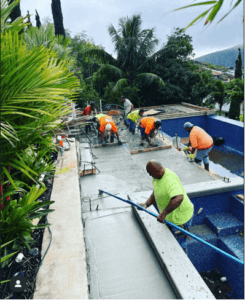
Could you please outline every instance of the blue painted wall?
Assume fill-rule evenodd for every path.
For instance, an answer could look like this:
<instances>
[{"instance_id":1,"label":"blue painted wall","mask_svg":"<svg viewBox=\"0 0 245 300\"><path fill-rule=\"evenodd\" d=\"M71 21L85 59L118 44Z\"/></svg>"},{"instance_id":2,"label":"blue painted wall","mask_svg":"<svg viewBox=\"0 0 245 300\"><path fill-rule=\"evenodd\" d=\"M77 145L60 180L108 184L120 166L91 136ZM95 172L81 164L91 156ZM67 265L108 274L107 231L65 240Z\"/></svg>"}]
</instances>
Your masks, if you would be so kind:
<instances>
[{"instance_id":1,"label":"blue painted wall","mask_svg":"<svg viewBox=\"0 0 245 300\"><path fill-rule=\"evenodd\" d=\"M175 132L181 138L189 136L189 133L185 130L183 126L185 122L189 122L204 129L207 133L213 137L216 135L224 138L225 142L224 146L232 148L244 154L244 124L241 122L222 117L214 115L216 116L202 116L183 118L164 120L162 120L162 131L172 137L175 136Z\"/></svg>"},{"instance_id":2,"label":"blue painted wall","mask_svg":"<svg viewBox=\"0 0 245 300\"><path fill-rule=\"evenodd\" d=\"M233 120L218 116L205 116L207 119L207 125L206 130L212 137L216 135L223 137L225 141L224 145L235 149L243 153L244 153L244 124L241 122Z\"/></svg>"},{"instance_id":3,"label":"blue painted wall","mask_svg":"<svg viewBox=\"0 0 245 300\"><path fill-rule=\"evenodd\" d=\"M162 131L171 136L171 137L175 136L175 134L176 132L178 136L182 138L185 137L189 137L189 132L185 130L183 126L185 122L191 122L191 123L204 129L205 130L207 121L206 116L197 116L199 117L194 117L182 118L174 119L162 120Z\"/></svg>"}]
</instances>

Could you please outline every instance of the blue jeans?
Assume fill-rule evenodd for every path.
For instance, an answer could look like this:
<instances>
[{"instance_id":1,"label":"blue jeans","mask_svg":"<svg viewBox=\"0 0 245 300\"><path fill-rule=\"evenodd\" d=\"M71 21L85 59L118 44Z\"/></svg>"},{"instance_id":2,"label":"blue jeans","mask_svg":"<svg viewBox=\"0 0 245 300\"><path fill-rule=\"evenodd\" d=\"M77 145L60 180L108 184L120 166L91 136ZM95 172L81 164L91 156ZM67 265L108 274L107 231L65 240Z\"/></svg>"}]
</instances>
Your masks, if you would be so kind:
<instances>
[{"instance_id":1,"label":"blue jeans","mask_svg":"<svg viewBox=\"0 0 245 300\"><path fill-rule=\"evenodd\" d=\"M195 158L201 162L197 162L197 164L201 166L202 164L202 159L204 164L208 164L209 162L209 156L208 156L211 150L212 150L212 146L211 148L202 150L197 150L196 156Z\"/></svg>"},{"instance_id":2,"label":"blue jeans","mask_svg":"<svg viewBox=\"0 0 245 300\"><path fill-rule=\"evenodd\" d=\"M128 127L130 124L128 118L127 120L127 115L125 115L124 118L124 124Z\"/></svg>"},{"instance_id":3,"label":"blue jeans","mask_svg":"<svg viewBox=\"0 0 245 300\"><path fill-rule=\"evenodd\" d=\"M129 129L133 131L135 131L136 127L136 125L131 119L127 119L129 123Z\"/></svg>"},{"instance_id":4,"label":"blue jeans","mask_svg":"<svg viewBox=\"0 0 245 300\"><path fill-rule=\"evenodd\" d=\"M142 128L140 125L139 129L140 128L141 136L142 138L145 134L145 128Z\"/></svg>"},{"instance_id":5,"label":"blue jeans","mask_svg":"<svg viewBox=\"0 0 245 300\"><path fill-rule=\"evenodd\" d=\"M184 224L182 225L177 225L187 231L190 231L190 227L191 227L194 216L194 212L190 220ZM188 242L188 238L189 237L185 236L185 240L183 244L182 243L182 247L186 254L188 254L188 248L187 250ZM173 234L177 231L178 231L180 230L174 227L170 226L170 228Z\"/></svg>"}]
</instances>

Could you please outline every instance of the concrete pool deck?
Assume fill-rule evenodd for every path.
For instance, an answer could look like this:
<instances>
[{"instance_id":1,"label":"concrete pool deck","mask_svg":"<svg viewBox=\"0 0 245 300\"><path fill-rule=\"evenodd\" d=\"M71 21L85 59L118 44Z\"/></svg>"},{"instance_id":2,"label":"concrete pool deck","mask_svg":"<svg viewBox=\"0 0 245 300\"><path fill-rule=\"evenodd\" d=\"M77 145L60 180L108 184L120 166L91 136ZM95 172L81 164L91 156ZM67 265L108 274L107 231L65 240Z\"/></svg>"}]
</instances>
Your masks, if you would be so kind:
<instances>
[{"instance_id":1,"label":"concrete pool deck","mask_svg":"<svg viewBox=\"0 0 245 300\"><path fill-rule=\"evenodd\" d=\"M111 197L98 197L98 188L114 194L118 194L123 198L127 198L127 194L134 197L139 196L144 202L152 191L152 181L145 169L146 164L151 158L159 161L165 166L176 172L184 186L188 185L186 193L196 193L210 186L209 192L212 193L218 186L222 189L229 187L235 183L226 183L220 180L216 180L213 175L208 173L194 163L189 163L187 159L173 148L157 151L131 155L129 151L122 146L92 149L96 166L101 171L94 175L90 175L80 178L81 196L79 189L78 165L76 147L73 141L70 150L65 152L63 156L59 156L56 176L51 197L55 202L51 207L56 211L48 216L48 221L52 224L51 228L53 237L51 246L38 273L35 299L69 299L88 298L92 295L99 295L95 290L103 290L104 297L119 298L128 296L120 288L121 282L107 270L101 259L107 256L100 255L93 259L91 252L87 251L84 241L88 243L88 237L83 233L92 226L96 237L100 236L96 230L102 230L109 220L109 229L115 233L113 226L117 220L122 219L121 233L125 238L129 235L129 241L125 250L130 249L131 241L131 231L124 233L124 217L134 227L134 231L140 242L148 259L147 270L155 269L157 276L149 288L146 298L159 298L161 291L161 280L165 280L167 286L169 282L162 278L163 274L158 265L159 263L151 249L146 243L143 233L139 233L139 226L132 219L132 211L128 204L119 201ZM194 284L200 288L195 290L195 294L188 294L193 298L213 298L212 294L199 278ZM42 252L43 256L50 241L49 231L45 229ZM133 276L132 271L126 267L127 254L121 262L125 268L124 276ZM138 298L139 294L131 284L131 292L128 297ZM131 268L135 266L139 268L141 260L130 260ZM177 292L173 292L168 288L169 298L176 298ZM96 269L97 275L92 278L90 272L90 267ZM147 274L141 277L142 289L144 285ZM110 256L110 251L105 248L98 251L103 251ZM137 272L131 280L137 283ZM95 281L102 275L106 277L101 281ZM188 296L182 287L181 295ZM235 188L241 185L240 181L236 181ZM111 287L105 287L109 280ZM113 268L113 261L109 266ZM125 280L126 285L131 283ZM139 250L135 244L136 252ZM182 251L181 247L175 247ZM105 233L109 231L105 228Z\"/></svg>"}]
</instances>

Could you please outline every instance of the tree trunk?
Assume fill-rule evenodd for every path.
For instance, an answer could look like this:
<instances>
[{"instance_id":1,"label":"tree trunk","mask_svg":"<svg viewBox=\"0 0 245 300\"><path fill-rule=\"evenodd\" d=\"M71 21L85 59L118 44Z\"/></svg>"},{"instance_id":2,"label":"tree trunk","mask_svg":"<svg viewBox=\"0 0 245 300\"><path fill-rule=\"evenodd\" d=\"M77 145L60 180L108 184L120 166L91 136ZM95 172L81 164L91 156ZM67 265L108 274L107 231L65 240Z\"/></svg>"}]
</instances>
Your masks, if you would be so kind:
<instances>
[{"instance_id":1,"label":"tree trunk","mask_svg":"<svg viewBox=\"0 0 245 300\"><path fill-rule=\"evenodd\" d=\"M63 24L63 17L62 13L60 0L52 0L51 7L53 16L55 31L55 36L59 35L63 35L65 39L65 32Z\"/></svg>"}]
</instances>

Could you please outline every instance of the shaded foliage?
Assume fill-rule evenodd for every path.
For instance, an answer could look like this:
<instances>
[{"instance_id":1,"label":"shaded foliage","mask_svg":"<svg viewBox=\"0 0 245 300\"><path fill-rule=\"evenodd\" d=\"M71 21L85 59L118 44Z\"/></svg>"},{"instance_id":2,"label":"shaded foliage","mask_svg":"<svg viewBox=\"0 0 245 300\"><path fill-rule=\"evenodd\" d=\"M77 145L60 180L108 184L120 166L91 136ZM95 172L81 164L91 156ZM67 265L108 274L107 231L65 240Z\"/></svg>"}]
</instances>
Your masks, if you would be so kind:
<instances>
[{"instance_id":1,"label":"shaded foliage","mask_svg":"<svg viewBox=\"0 0 245 300\"><path fill-rule=\"evenodd\" d=\"M240 105L244 100L244 80L240 79L235 79L233 80L227 84L226 91L231 102L230 107L229 114L229 118L236 120L239 120L240 110Z\"/></svg>"},{"instance_id":2,"label":"shaded foliage","mask_svg":"<svg viewBox=\"0 0 245 300\"><path fill-rule=\"evenodd\" d=\"M225 90L225 85L223 81L219 80L214 80L213 84L213 88L211 94L214 100L214 102L219 104L220 109L220 113L221 115L221 110L224 103L225 95L226 95Z\"/></svg>"},{"instance_id":3,"label":"shaded foliage","mask_svg":"<svg viewBox=\"0 0 245 300\"><path fill-rule=\"evenodd\" d=\"M17 3L15 7L11 13L10 13L9 17L11 20L11 22L15 21L18 17L21 17L20 3L21 2ZM14 0L8 0L8 4L10 4L16 1Z\"/></svg>"}]
</instances>

